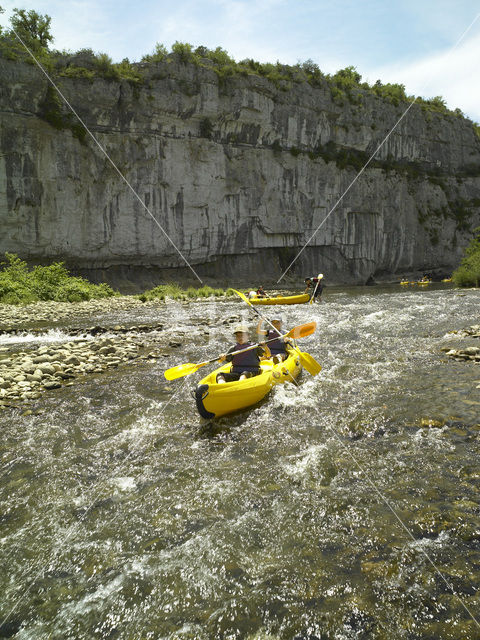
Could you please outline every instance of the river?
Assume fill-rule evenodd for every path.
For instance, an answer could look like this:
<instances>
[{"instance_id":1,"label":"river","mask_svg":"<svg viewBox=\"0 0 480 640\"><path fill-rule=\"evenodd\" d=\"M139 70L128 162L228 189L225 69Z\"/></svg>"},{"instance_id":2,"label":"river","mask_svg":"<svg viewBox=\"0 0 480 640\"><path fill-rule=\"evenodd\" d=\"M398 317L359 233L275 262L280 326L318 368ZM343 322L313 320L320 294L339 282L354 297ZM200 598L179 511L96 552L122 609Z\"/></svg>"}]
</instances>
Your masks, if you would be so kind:
<instances>
[{"instance_id":1,"label":"river","mask_svg":"<svg viewBox=\"0 0 480 640\"><path fill-rule=\"evenodd\" d=\"M191 389L209 369L205 367L189 378L166 382L163 369L185 362L199 362L223 352L232 343L231 322L242 319L256 325L253 312L240 301L177 304L88 317L89 323L165 322L168 337L182 346L169 346L158 359L120 367L44 394L30 415L21 408L1 411L1 610L0 638L221 640L480 639L480 503L480 365L446 359L441 347L478 342L447 333L479 322L480 291L442 287L401 289L391 286L324 290L324 303L282 308L286 328L315 319L318 331L300 343L324 368L314 379L304 371L298 385L279 386L255 409L208 424L197 415ZM71 338L58 326L46 336L3 337L9 348Z\"/></svg>"}]
</instances>

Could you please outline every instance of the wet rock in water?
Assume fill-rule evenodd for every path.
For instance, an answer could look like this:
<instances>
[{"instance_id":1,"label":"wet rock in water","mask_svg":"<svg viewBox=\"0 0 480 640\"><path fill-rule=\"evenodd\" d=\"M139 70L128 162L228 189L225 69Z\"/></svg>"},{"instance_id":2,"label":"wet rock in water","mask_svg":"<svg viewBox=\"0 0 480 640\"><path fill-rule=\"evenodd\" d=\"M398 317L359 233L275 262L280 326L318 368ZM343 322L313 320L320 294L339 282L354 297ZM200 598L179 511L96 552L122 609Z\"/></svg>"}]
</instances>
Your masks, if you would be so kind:
<instances>
[{"instance_id":1,"label":"wet rock in water","mask_svg":"<svg viewBox=\"0 0 480 640\"><path fill-rule=\"evenodd\" d=\"M54 381L49 381L44 383L44 388L48 390L56 389L61 387L62 386L61 383Z\"/></svg>"},{"instance_id":2,"label":"wet rock in water","mask_svg":"<svg viewBox=\"0 0 480 640\"><path fill-rule=\"evenodd\" d=\"M422 418L421 421L421 426L423 427L436 428L441 428L445 425L445 421L441 421L430 418Z\"/></svg>"},{"instance_id":3,"label":"wet rock in water","mask_svg":"<svg viewBox=\"0 0 480 640\"><path fill-rule=\"evenodd\" d=\"M43 355L39 355L32 358L33 363L37 364L46 363L50 362L50 356L49 356L45 354L41 354Z\"/></svg>"},{"instance_id":4,"label":"wet rock in water","mask_svg":"<svg viewBox=\"0 0 480 640\"><path fill-rule=\"evenodd\" d=\"M174 348L181 347L182 345L182 343L174 341L170 341L168 344L169 346Z\"/></svg>"},{"instance_id":5,"label":"wet rock in water","mask_svg":"<svg viewBox=\"0 0 480 640\"><path fill-rule=\"evenodd\" d=\"M111 346L104 346L99 349L99 353L102 355L106 355L115 353L116 350L115 347Z\"/></svg>"},{"instance_id":6,"label":"wet rock in water","mask_svg":"<svg viewBox=\"0 0 480 640\"><path fill-rule=\"evenodd\" d=\"M46 363L42 363L38 365L38 370L43 374L50 374L50 375L55 373L55 369L52 364Z\"/></svg>"}]
</instances>

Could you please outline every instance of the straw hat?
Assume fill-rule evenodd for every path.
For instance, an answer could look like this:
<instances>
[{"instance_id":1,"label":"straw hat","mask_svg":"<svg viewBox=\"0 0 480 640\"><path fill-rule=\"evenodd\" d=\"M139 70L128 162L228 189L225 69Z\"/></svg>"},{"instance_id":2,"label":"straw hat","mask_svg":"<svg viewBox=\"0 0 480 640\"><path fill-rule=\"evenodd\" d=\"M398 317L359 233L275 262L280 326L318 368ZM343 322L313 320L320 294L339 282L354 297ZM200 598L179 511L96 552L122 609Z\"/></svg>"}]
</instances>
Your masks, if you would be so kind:
<instances>
[{"instance_id":1,"label":"straw hat","mask_svg":"<svg viewBox=\"0 0 480 640\"><path fill-rule=\"evenodd\" d=\"M248 329L247 325L243 324L238 324L234 327L233 334L241 332L244 333L248 333L249 329Z\"/></svg>"}]
</instances>

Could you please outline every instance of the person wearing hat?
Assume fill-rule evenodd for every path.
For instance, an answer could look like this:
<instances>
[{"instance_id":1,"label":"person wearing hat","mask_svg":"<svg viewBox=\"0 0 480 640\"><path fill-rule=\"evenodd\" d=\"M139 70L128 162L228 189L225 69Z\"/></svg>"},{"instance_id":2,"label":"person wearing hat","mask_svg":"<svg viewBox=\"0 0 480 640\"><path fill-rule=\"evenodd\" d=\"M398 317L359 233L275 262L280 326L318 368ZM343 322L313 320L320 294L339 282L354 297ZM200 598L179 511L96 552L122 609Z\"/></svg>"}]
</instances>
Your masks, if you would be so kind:
<instances>
[{"instance_id":1,"label":"person wearing hat","mask_svg":"<svg viewBox=\"0 0 480 640\"><path fill-rule=\"evenodd\" d=\"M265 345L259 345L254 348L235 355L231 355L232 352L242 350L254 345L248 340L248 327L243 324L238 324L234 329L236 344L230 348L226 354L222 354L219 358L220 362L226 361L232 363L231 371L217 374L216 379L217 383L222 383L245 379L257 375L261 373L260 362L260 358L269 358L271 354L269 348Z\"/></svg>"},{"instance_id":2,"label":"person wearing hat","mask_svg":"<svg viewBox=\"0 0 480 640\"><path fill-rule=\"evenodd\" d=\"M310 293L311 296L314 302L321 301L316 299L321 297L324 287L323 280L324 276L321 272L317 277L309 277L305 278L306 289L305 289L304 293ZM312 289L311 293L309 289Z\"/></svg>"},{"instance_id":3,"label":"person wearing hat","mask_svg":"<svg viewBox=\"0 0 480 640\"><path fill-rule=\"evenodd\" d=\"M264 289L263 285L260 285L256 292L256 296L259 298L267 298L268 296Z\"/></svg>"},{"instance_id":4,"label":"person wearing hat","mask_svg":"<svg viewBox=\"0 0 480 640\"><path fill-rule=\"evenodd\" d=\"M268 346L273 357L274 362L278 363L286 359L288 355L288 350L291 343L291 339L281 337L282 333L282 325L283 319L281 315L278 315L271 319L271 324L276 328L274 329L263 330L262 327L264 320L260 319L257 326L257 334L259 338L268 341Z\"/></svg>"}]
</instances>

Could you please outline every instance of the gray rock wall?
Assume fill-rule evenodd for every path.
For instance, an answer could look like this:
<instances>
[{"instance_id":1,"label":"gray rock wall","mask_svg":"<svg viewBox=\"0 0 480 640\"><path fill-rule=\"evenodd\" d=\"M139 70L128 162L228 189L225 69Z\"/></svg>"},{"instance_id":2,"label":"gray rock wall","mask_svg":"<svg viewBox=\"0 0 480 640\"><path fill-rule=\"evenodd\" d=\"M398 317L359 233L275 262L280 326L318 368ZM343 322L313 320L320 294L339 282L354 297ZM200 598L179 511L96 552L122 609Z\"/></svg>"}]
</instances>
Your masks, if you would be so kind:
<instances>
[{"instance_id":1,"label":"gray rock wall","mask_svg":"<svg viewBox=\"0 0 480 640\"><path fill-rule=\"evenodd\" d=\"M381 162L365 170L325 222L325 217L358 172L339 158L326 161L323 151L330 141L336 150L372 154L402 113L406 105L395 106L366 93L362 105L334 103L327 84L316 89L303 82L284 92L264 78L237 76L220 81L213 70L170 63L149 66L146 84L138 88L125 81L59 79L59 86L161 226L201 276L222 281L276 281L320 224L320 228L288 274L291 279L322 270L331 282L364 283L371 277L387 278L404 272L441 270L448 272L457 265L473 228L480 223L480 142L468 120L424 111L415 104L376 156ZM0 60L0 253L11 251L31 261L61 259L83 273L114 281L116 273L135 280L148 273L151 279L189 275L183 260L91 138L81 141L71 126L58 130L44 119L49 84L38 68L21 62Z\"/></svg>"}]
</instances>

